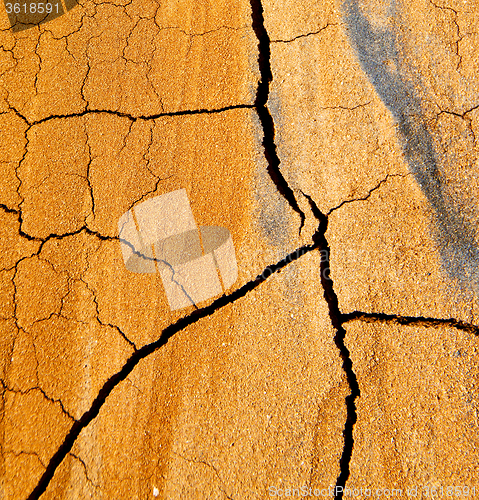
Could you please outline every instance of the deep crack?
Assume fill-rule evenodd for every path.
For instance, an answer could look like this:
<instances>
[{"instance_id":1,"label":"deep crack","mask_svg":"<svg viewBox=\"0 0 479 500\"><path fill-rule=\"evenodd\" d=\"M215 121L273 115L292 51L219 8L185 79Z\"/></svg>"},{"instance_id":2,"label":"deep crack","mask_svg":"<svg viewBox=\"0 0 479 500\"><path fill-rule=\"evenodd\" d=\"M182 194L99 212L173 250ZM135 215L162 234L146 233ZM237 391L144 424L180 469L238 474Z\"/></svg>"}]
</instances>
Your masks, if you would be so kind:
<instances>
[{"instance_id":1,"label":"deep crack","mask_svg":"<svg viewBox=\"0 0 479 500\"><path fill-rule=\"evenodd\" d=\"M340 315L343 323L356 320L373 323L392 323L409 326L431 327L435 328L444 326L464 331L479 336L479 326L452 318L446 319L427 317L405 316L400 315L379 313L358 311L353 312Z\"/></svg>"},{"instance_id":2,"label":"deep crack","mask_svg":"<svg viewBox=\"0 0 479 500\"><path fill-rule=\"evenodd\" d=\"M328 216L322 213L311 197L303 193L309 202L313 214L319 222L319 226L312 240L320 251L322 256L320 264L321 272L321 282L324 292L324 297L327 303L331 322L335 331L334 342L339 351L342 362L342 367L347 379L350 390L350 394L345 398L347 415L343 431L344 442L342 455L340 459L340 473L336 481L335 496L339 500L343 498L343 491L350 474L350 463L354 446L353 429L357 419L356 405L355 401L360 395L359 385L354 371L350 353L345 344L346 331L343 325L345 319L340 310L338 298L334 290L334 284L329 275L330 264L329 260L330 250L326 235L328 224Z\"/></svg>"},{"instance_id":3,"label":"deep crack","mask_svg":"<svg viewBox=\"0 0 479 500\"><path fill-rule=\"evenodd\" d=\"M283 176L279 167L280 161L277 151L275 141L275 132L274 121L270 112L267 106L270 88L270 83L273 79L270 59L271 55L270 46L271 42L264 23L263 8L261 0L250 0L252 15L252 26L258 40L258 62L260 74L254 106L260 120L263 132L263 140L262 144L264 148L266 160L268 164L268 173L275 184L279 192L286 200L294 211L298 213L301 219L300 232L304 224L305 216L298 204L293 191Z\"/></svg>"},{"instance_id":4,"label":"deep crack","mask_svg":"<svg viewBox=\"0 0 479 500\"><path fill-rule=\"evenodd\" d=\"M117 386L128 377L140 361L167 344L174 335L203 318L212 315L217 311L243 297L269 278L273 274L279 271L302 256L319 248L319 243L315 242L312 244L303 246L297 249L275 264L269 266L259 275L255 279L248 282L228 295L221 296L208 306L194 311L190 314L181 318L164 329L160 337L155 341L142 347L133 353L120 370L109 378L104 384L88 410L77 420L73 424L63 442L49 461L45 471L34 489L29 496L27 500L38 500L50 483L57 469L65 458L71 451L73 446L81 432L85 428L98 416L100 410L108 397Z\"/></svg>"},{"instance_id":5,"label":"deep crack","mask_svg":"<svg viewBox=\"0 0 479 500\"><path fill-rule=\"evenodd\" d=\"M128 119L134 122L140 120L155 120L159 118L203 114L217 114L232 110L241 109L255 109L255 105L247 104L236 104L217 108L208 109L203 108L166 112L148 115L134 115L124 112L106 109L89 109L89 108L79 112L60 115L51 115L35 121L29 121L15 109L11 108L13 112L23 119L29 128L55 119L64 119L78 117L93 114L106 114Z\"/></svg>"}]
</instances>

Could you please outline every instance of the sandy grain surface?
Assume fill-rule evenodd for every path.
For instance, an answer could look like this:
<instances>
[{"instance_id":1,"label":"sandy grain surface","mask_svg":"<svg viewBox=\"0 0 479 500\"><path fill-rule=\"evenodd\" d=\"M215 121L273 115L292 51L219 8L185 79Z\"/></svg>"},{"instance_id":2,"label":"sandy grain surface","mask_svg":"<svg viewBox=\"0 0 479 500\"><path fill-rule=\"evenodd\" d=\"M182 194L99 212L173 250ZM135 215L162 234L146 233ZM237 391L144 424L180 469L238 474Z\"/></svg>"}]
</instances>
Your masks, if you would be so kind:
<instances>
[{"instance_id":1,"label":"sandy grain surface","mask_svg":"<svg viewBox=\"0 0 479 500\"><path fill-rule=\"evenodd\" d=\"M477 43L478 6L474 0L441 5L423 0L410 4L383 2L222 2L130 0L111 3L85 1L52 21L15 33L5 13L0 22L0 370L2 394L0 420L0 499L97 499L258 499L288 488L399 488L464 486L477 489L477 266ZM225 295L171 312L159 274L136 274L126 270L119 241L118 218L142 202L179 189L186 190L197 225L228 228L235 248L239 279Z\"/></svg>"}]
</instances>

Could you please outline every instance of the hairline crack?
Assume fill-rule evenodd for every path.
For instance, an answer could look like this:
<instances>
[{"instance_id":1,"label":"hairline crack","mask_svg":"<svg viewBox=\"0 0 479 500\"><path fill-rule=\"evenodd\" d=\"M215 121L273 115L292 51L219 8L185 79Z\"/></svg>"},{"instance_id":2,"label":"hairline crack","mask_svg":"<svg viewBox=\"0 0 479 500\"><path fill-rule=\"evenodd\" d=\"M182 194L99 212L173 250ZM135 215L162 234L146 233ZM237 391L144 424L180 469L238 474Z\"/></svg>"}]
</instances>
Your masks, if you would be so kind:
<instances>
[{"instance_id":1,"label":"hairline crack","mask_svg":"<svg viewBox=\"0 0 479 500\"><path fill-rule=\"evenodd\" d=\"M275 264L268 265L264 271L255 278L229 294L224 294L205 307L194 311L166 327L158 339L134 351L119 371L114 374L105 382L90 406L79 419L75 419L73 424L59 447L52 457L37 484L28 497L28 500L38 500L46 490L56 471L65 458L69 454L81 432L85 428L97 417L103 405L113 390L130 375L139 362L167 344L172 337L198 321L213 314L227 305L233 303L255 289L274 274L281 270L304 255L317 249L319 244L314 243L305 245L295 250Z\"/></svg>"}]
</instances>

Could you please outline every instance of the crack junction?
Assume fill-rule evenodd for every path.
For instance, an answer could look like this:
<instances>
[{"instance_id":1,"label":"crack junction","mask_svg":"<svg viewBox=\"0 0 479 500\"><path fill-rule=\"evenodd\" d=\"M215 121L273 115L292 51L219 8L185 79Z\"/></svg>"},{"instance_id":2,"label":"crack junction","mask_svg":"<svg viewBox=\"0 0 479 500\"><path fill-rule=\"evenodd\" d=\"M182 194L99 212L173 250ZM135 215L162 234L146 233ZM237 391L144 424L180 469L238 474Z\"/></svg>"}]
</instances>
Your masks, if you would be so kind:
<instances>
[{"instance_id":1,"label":"crack junction","mask_svg":"<svg viewBox=\"0 0 479 500\"><path fill-rule=\"evenodd\" d=\"M313 241L321 253L320 267L321 271L321 282L329 312L331 322L336 332L334 341L342 360L342 368L346 376L351 393L345 398L347 415L343 431L344 442L342 455L340 459L340 473L337 479L334 491L336 499L341 500L343 496L343 492L350 474L350 463L354 446L353 429L357 419L355 400L361 396L357 377L354 371L350 353L345 343L346 330L343 326L345 319L340 310L338 298L334 289L334 284L329 274L330 266L330 250L326 235L328 224L328 216L322 213L312 198L306 194L302 193L307 198L314 216L319 222L319 226L313 237Z\"/></svg>"}]
</instances>

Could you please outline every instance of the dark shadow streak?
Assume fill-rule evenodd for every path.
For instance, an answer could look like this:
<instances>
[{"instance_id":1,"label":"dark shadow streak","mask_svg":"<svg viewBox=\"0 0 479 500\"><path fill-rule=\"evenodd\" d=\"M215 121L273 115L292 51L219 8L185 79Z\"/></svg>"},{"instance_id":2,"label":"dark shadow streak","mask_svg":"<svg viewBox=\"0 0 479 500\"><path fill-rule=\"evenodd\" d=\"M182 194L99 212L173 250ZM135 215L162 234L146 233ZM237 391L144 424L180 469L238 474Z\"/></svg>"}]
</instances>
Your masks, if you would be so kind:
<instances>
[{"instance_id":1,"label":"dark shadow streak","mask_svg":"<svg viewBox=\"0 0 479 500\"><path fill-rule=\"evenodd\" d=\"M474 233L463 214L461 205L456 198L446 190L447 186L440 180L440 158L435 150L432 138L427 129L421 102L422 89L419 82L412 83L414 71L406 61L400 58L398 47L398 33L391 28L374 28L359 8L357 0L344 0L342 4L344 18L351 44L355 50L362 68L370 80L379 96L396 121L400 136L401 146L412 173L434 211L436 224L434 235L439 247L443 267L451 279L455 279L464 287L479 291L479 248ZM396 14L396 0L389 0L390 15ZM397 69L387 65L393 62Z\"/></svg>"}]
</instances>

